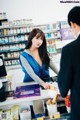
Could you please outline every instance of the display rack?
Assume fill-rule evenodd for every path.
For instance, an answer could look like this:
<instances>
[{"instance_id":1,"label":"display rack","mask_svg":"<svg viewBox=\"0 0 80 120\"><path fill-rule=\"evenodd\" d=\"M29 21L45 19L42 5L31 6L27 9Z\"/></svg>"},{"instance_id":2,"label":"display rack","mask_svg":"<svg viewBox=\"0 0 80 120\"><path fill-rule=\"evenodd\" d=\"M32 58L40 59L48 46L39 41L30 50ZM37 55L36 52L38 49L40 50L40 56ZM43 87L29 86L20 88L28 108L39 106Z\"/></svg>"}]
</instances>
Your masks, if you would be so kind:
<instances>
[{"instance_id":1,"label":"display rack","mask_svg":"<svg viewBox=\"0 0 80 120\"><path fill-rule=\"evenodd\" d=\"M34 26L35 29L36 27L41 29L45 34L47 46L47 50L52 56L52 54L56 54L58 52L55 46L55 43L59 41L61 41L60 27L60 22L55 22L57 23L46 24Z\"/></svg>"},{"instance_id":2,"label":"display rack","mask_svg":"<svg viewBox=\"0 0 80 120\"><path fill-rule=\"evenodd\" d=\"M47 50L52 57L58 54L59 53L60 55L62 47L68 43L72 41L69 40L73 40L74 36L73 38L71 30L67 23L67 21L62 21L54 23L47 24L37 25L36 26L30 23L31 24L27 24L25 25L20 23L19 25L19 22L21 21L17 21L18 24L14 24L10 23L10 25L2 26L0 26L0 54L3 54L4 55L4 59L5 63L6 66L19 65L19 57L20 53L25 47L25 46L27 43L28 36L30 32L33 28L39 28L45 33L47 48ZM69 32L66 34L65 31L65 30L70 31L70 35L69 36ZM68 36L64 36L66 35L67 35ZM67 39L64 38L66 37Z\"/></svg>"},{"instance_id":3,"label":"display rack","mask_svg":"<svg viewBox=\"0 0 80 120\"><path fill-rule=\"evenodd\" d=\"M20 52L24 49L26 44L27 44L27 39L29 34L32 29L33 25L32 27L32 24L28 24L26 25L20 25L6 26L1 26L0 29L0 54L3 54L4 56L5 65L7 66L18 65L19 63L19 58Z\"/></svg>"}]
</instances>

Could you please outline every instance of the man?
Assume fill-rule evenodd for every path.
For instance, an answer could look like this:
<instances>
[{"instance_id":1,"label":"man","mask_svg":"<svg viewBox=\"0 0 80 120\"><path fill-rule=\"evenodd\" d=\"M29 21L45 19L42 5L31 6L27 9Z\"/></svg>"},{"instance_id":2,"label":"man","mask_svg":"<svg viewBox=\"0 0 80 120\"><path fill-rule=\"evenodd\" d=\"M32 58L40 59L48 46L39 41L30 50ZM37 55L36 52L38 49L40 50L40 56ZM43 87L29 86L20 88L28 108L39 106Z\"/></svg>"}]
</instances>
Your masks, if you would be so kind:
<instances>
[{"instance_id":1,"label":"man","mask_svg":"<svg viewBox=\"0 0 80 120\"><path fill-rule=\"evenodd\" d=\"M62 48L62 52L60 65L60 69L58 77L58 84L62 97L66 97L68 93L69 89L70 90L71 104L71 120L80 120L80 6L75 6L77 7L74 7L69 11L68 16L68 23L71 27L74 35L76 37L75 40Z\"/></svg>"}]
</instances>

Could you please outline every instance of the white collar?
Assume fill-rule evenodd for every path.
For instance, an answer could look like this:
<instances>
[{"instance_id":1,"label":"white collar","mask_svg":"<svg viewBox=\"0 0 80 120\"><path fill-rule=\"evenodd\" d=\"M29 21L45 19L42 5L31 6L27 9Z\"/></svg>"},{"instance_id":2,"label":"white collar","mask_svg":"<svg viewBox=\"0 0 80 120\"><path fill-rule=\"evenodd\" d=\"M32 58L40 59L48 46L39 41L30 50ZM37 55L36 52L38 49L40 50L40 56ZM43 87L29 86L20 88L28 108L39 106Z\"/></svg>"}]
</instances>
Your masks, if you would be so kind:
<instances>
[{"instance_id":1,"label":"white collar","mask_svg":"<svg viewBox=\"0 0 80 120\"><path fill-rule=\"evenodd\" d=\"M30 53L29 49L25 49L24 51L29 54L30 54Z\"/></svg>"},{"instance_id":2,"label":"white collar","mask_svg":"<svg viewBox=\"0 0 80 120\"><path fill-rule=\"evenodd\" d=\"M29 49L25 49L24 51L30 55L33 56L32 54L31 54Z\"/></svg>"},{"instance_id":3,"label":"white collar","mask_svg":"<svg viewBox=\"0 0 80 120\"><path fill-rule=\"evenodd\" d=\"M80 30L77 34L77 39L80 34Z\"/></svg>"}]
</instances>

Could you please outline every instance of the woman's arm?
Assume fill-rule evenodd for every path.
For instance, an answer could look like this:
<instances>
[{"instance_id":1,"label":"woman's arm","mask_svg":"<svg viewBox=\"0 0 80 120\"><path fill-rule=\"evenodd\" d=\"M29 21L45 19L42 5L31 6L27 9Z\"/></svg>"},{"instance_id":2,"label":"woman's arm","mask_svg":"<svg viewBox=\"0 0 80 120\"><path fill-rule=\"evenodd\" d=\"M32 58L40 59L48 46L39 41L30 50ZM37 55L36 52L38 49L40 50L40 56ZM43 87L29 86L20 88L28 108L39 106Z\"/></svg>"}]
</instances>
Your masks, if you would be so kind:
<instances>
[{"instance_id":1,"label":"woman's arm","mask_svg":"<svg viewBox=\"0 0 80 120\"><path fill-rule=\"evenodd\" d=\"M58 76L58 73L59 71L51 59L49 65L49 66Z\"/></svg>"},{"instance_id":2,"label":"woman's arm","mask_svg":"<svg viewBox=\"0 0 80 120\"><path fill-rule=\"evenodd\" d=\"M28 62L25 58L25 56L24 58L21 54L20 56L20 59L23 66L32 79L39 84L44 87L45 86L45 82L37 76L34 72L32 68Z\"/></svg>"}]
</instances>

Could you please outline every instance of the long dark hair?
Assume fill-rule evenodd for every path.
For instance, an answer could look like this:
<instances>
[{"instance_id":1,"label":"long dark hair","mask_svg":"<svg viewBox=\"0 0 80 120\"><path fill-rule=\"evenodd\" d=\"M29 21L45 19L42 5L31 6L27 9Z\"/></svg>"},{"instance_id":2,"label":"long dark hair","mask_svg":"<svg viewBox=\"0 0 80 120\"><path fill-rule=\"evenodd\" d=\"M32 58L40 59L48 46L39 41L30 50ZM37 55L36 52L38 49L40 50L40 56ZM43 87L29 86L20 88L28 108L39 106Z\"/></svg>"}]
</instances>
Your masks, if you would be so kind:
<instances>
[{"instance_id":1,"label":"long dark hair","mask_svg":"<svg viewBox=\"0 0 80 120\"><path fill-rule=\"evenodd\" d=\"M26 46L25 49L29 49L31 47L32 44L32 40L36 36L37 38L41 37L42 40L43 40L43 42L42 45L38 48L38 51L39 51L39 55L42 61L42 63L46 63L47 65L49 65L50 59L47 51L46 38L45 38L45 34L43 33L44 32L39 29L39 28L35 28L30 33L28 38L28 41ZM36 35L37 35L37 36Z\"/></svg>"}]
</instances>

